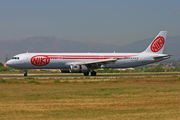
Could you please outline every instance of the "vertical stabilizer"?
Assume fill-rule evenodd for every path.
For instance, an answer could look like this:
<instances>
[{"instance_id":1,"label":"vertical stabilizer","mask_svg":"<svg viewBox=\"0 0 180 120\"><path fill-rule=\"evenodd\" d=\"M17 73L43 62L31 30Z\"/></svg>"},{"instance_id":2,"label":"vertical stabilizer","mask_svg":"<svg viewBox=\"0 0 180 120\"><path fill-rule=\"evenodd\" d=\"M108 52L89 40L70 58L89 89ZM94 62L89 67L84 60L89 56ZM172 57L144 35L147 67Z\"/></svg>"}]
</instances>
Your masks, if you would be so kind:
<instances>
[{"instance_id":1,"label":"vertical stabilizer","mask_svg":"<svg viewBox=\"0 0 180 120\"><path fill-rule=\"evenodd\" d=\"M164 47L165 45L166 39L167 31L160 31L159 33L148 47L144 52L145 53L151 53L162 54L163 52Z\"/></svg>"}]
</instances>

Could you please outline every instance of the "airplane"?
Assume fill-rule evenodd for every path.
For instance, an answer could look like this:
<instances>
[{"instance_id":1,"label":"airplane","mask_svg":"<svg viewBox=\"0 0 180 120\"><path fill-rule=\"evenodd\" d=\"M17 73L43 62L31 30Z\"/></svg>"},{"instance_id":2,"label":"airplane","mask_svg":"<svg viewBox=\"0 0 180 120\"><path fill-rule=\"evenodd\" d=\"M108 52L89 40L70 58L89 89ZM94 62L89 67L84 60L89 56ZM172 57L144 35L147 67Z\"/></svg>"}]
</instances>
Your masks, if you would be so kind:
<instances>
[{"instance_id":1,"label":"airplane","mask_svg":"<svg viewBox=\"0 0 180 120\"><path fill-rule=\"evenodd\" d=\"M7 61L6 65L13 68L26 69L24 76L27 76L28 69L59 69L63 73L82 73L85 75L83 76L88 76L90 71L91 72L91 76L96 76L96 72L94 71L95 69L110 68L123 68L136 67L153 63L168 59L173 55L163 54L163 50L165 45L166 39L167 31L160 31L159 33L147 48L146 50L140 53L87 53L27 53L29 52L16 55L11 59Z\"/></svg>"}]
</instances>

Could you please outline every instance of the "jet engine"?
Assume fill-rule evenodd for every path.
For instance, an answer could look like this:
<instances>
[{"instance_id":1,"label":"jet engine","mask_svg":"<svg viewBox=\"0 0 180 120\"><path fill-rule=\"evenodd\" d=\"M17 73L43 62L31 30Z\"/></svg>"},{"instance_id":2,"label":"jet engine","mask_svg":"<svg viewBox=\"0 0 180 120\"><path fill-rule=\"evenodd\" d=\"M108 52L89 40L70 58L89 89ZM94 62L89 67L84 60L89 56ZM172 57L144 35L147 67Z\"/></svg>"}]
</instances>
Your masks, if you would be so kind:
<instances>
[{"instance_id":1,"label":"jet engine","mask_svg":"<svg viewBox=\"0 0 180 120\"><path fill-rule=\"evenodd\" d=\"M90 72L89 68L87 66L83 65L71 65L69 71L72 73L86 73Z\"/></svg>"}]
</instances>

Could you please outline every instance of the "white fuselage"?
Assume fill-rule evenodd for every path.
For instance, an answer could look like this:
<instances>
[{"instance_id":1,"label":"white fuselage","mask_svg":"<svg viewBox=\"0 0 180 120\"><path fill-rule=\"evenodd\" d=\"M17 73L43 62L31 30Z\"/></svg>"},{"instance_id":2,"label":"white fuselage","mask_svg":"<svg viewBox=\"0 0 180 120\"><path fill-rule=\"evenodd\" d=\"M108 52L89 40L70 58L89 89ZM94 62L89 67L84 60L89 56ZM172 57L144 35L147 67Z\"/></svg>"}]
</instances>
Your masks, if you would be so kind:
<instances>
[{"instance_id":1,"label":"white fuselage","mask_svg":"<svg viewBox=\"0 0 180 120\"><path fill-rule=\"evenodd\" d=\"M114 58L119 60L115 61L117 62L106 64L107 65L102 65L101 68L124 68L135 67L145 65L147 64L156 62L167 59L168 57L157 59L153 59L154 56L162 56L166 54L157 54L137 53L23 53L15 56L13 57L18 59L10 59L7 63L7 65L14 68L29 69L69 69L69 66L76 63L81 62L97 61L98 60Z\"/></svg>"},{"instance_id":2,"label":"white fuselage","mask_svg":"<svg viewBox=\"0 0 180 120\"><path fill-rule=\"evenodd\" d=\"M166 39L167 31L160 31L159 33L145 51L140 53L25 53L16 55L10 60L6 63L8 66L16 68L29 69L60 69L62 73L63 72L82 73L86 76L88 75L91 70L91 76L96 76L96 71L95 73L94 69L105 68L124 68L135 67L144 65L156 62L170 58L171 55L163 54L162 55ZM27 72L23 75L27 77Z\"/></svg>"}]
</instances>

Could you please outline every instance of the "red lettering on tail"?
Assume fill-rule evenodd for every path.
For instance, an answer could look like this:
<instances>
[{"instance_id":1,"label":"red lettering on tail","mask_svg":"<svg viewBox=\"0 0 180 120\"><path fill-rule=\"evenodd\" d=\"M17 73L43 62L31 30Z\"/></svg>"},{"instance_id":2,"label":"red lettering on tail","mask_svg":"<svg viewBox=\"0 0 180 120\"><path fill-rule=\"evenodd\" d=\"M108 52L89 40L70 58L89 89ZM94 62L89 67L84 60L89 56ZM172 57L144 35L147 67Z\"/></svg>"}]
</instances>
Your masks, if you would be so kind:
<instances>
[{"instance_id":1,"label":"red lettering on tail","mask_svg":"<svg viewBox=\"0 0 180 120\"><path fill-rule=\"evenodd\" d=\"M162 49L165 43L165 41L164 37L160 36L158 37L152 42L151 47L150 47L152 52L157 52Z\"/></svg>"}]
</instances>

